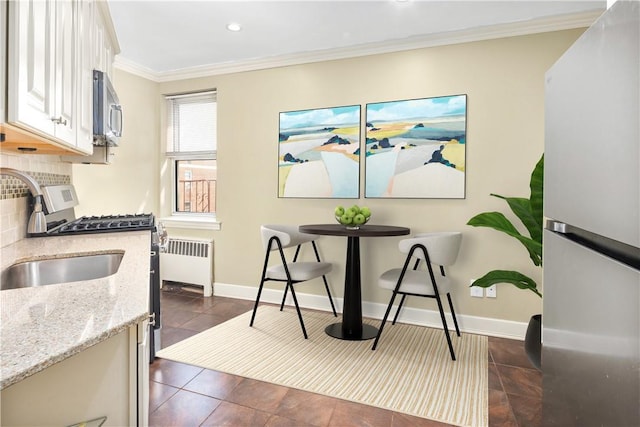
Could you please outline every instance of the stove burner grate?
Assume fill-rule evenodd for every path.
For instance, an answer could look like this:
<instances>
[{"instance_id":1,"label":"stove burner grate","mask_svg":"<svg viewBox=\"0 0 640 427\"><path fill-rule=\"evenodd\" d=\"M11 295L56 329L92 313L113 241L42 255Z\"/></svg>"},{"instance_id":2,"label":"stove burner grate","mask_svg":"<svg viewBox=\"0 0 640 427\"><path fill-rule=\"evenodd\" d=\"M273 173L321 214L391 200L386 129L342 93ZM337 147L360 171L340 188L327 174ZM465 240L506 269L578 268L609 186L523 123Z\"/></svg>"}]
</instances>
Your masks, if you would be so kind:
<instances>
[{"instance_id":1,"label":"stove burner grate","mask_svg":"<svg viewBox=\"0 0 640 427\"><path fill-rule=\"evenodd\" d=\"M53 232L56 234L89 233L126 231L147 230L153 230L155 227L155 219L153 214L137 214L133 215L112 215L83 217L67 223L58 228Z\"/></svg>"}]
</instances>

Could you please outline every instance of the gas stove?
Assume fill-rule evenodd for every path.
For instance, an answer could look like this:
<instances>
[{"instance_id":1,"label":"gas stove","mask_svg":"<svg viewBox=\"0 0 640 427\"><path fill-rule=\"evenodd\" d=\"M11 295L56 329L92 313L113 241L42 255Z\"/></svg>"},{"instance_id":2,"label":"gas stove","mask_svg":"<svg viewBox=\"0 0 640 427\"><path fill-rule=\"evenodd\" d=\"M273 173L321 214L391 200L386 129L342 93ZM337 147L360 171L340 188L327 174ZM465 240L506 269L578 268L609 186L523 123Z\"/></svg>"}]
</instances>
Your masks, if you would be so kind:
<instances>
[{"instance_id":1,"label":"gas stove","mask_svg":"<svg viewBox=\"0 0 640 427\"><path fill-rule=\"evenodd\" d=\"M74 187L69 185L42 186L44 206L46 214L47 230L46 235L86 234L144 230L156 231L155 217L152 213L93 216L84 216L76 219L74 208L79 204Z\"/></svg>"},{"instance_id":2,"label":"gas stove","mask_svg":"<svg viewBox=\"0 0 640 427\"><path fill-rule=\"evenodd\" d=\"M131 215L113 215L81 217L72 221L62 223L51 229L47 234L82 234L125 231L148 230L155 230L155 219L153 214L133 214Z\"/></svg>"}]
</instances>

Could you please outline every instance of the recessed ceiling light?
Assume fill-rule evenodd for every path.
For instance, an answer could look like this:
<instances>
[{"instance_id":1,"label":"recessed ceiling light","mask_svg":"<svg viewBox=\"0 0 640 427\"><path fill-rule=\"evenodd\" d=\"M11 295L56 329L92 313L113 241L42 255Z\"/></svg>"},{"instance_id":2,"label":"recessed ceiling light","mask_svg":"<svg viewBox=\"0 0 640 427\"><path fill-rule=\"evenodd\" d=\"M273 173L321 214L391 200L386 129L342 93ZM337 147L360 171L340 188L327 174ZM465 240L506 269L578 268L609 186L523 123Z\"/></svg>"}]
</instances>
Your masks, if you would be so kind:
<instances>
[{"instance_id":1,"label":"recessed ceiling light","mask_svg":"<svg viewBox=\"0 0 640 427\"><path fill-rule=\"evenodd\" d=\"M228 24L227 24L226 28L230 31L235 32L237 32L241 30L242 28L240 24L233 22Z\"/></svg>"}]
</instances>

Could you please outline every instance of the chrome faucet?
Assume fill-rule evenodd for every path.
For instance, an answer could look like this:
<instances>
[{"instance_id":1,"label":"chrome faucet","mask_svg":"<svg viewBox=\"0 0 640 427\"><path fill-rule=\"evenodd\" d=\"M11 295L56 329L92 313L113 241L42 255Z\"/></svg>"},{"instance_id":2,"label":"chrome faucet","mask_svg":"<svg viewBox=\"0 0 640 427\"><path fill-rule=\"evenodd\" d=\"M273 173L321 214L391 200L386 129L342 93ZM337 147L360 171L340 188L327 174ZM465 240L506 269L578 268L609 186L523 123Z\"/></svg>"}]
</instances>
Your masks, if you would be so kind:
<instances>
[{"instance_id":1,"label":"chrome faucet","mask_svg":"<svg viewBox=\"0 0 640 427\"><path fill-rule=\"evenodd\" d=\"M29 219L27 230L27 235L38 235L46 233L47 227L45 215L43 211L42 204L43 194L39 185L33 177L21 171L12 168L0 167L0 174L12 176L22 180L28 187L34 198L34 207Z\"/></svg>"}]
</instances>

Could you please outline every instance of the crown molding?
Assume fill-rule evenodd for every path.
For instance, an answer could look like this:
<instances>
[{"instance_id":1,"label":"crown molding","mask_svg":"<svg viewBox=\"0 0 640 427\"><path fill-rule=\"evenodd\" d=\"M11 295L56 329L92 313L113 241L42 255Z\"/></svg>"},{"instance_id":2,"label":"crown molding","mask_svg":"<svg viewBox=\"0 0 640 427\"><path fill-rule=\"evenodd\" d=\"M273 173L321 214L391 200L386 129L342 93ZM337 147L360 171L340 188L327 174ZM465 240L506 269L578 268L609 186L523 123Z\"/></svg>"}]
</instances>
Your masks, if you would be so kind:
<instances>
[{"instance_id":1,"label":"crown molding","mask_svg":"<svg viewBox=\"0 0 640 427\"><path fill-rule=\"evenodd\" d=\"M577 14L563 15L526 21L434 34L340 48L306 52L249 60L194 67L164 72L156 72L117 56L113 65L120 69L158 83L217 75L251 71L310 63L351 58L441 46L549 32L589 27L605 10L596 10Z\"/></svg>"},{"instance_id":2,"label":"crown molding","mask_svg":"<svg viewBox=\"0 0 640 427\"><path fill-rule=\"evenodd\" d=\"M113 66L118 69L138 76L155 82L160 82L160 74L148 68L142 66L119 55L116 55Z\"/></svg>"}]
</instances>

